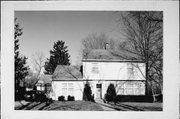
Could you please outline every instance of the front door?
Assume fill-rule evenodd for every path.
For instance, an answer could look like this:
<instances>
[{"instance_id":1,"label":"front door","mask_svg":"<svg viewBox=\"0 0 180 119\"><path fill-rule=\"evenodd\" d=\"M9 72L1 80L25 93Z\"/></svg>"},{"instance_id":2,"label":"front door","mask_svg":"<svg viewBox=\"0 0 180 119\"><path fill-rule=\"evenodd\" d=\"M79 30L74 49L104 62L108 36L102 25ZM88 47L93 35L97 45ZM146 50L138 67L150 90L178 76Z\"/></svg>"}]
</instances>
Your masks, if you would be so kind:
<instances>
[{"instance_id":1,"label":"front door","mask_svg":"<svg viewBox=\"0 0 180 119\"><path fill-rule=\"evenodd\" d=\"M96 84L96 97L97 99L101 99L102 95L102 84Z\"/></svg>"}]
</instances>

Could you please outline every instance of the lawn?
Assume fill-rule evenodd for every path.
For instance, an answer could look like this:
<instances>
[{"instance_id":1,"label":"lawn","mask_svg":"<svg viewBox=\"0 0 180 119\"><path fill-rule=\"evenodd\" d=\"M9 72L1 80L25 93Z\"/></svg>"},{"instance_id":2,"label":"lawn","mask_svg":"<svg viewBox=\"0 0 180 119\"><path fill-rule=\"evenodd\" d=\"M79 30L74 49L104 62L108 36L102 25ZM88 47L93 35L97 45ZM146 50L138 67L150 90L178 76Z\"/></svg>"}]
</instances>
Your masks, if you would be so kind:
<instances>
[{"instance_id":1,"label":"lawn","mask_svg":"<svg viewBox=\"0 0 180 119\"><path fill-rule=\"evenodd\" d=\"M134 102L123 102L120 104L125 104L126 105L135 107L139 109L141 109L145 111L162 111L163 110L163 106L162 103L146 103L142 102L144 103Z\"/></svg>"},{"instance_id":2,"label":"lawn","mask_svg":"<svg viewBox=\"0 0 180 119\"><path fill-rule=\"evenodd\" d=\"M54 110L71 111L103 111L104 109L98 104L93 102L85 101L54 101L51 103L47 105L46 102L41 102L43 103L37 102L28 102L22 101L20 102L15 102L15 109L18 110Z\"/></svg>"},{"instance_id":3,"label":"lawn","mask_svg":"<svg viewBox=\"0 0 180 119\"><path fill-rule=\"evenodd\" d=\"M86 101L53 101L53 102L49 104L45 102L28 102L22 101L20 102L16 102L15 105L15 109L18 110L53 110L70 111L117 111L115 110L120 111L162 111L162 103L150 103L128 102L124 102L116 103L116 105L113 104L115 103L103 104Z\"/></svg>"},{"instance_id":4,"label":"lawn","mask_svg":"<svg viewBox=\"0 0 180 119\"><path fill-rule=\"evenodd\" d=\"M83 101L67 101L63 102L59 101L54 101L53 103L48 106L49 107L44 108L44 110L57 110L70 111L74 111L72 110L77 111L103 111L102 107L98 104L93 102Z\"/></svg>"}]
</instances>

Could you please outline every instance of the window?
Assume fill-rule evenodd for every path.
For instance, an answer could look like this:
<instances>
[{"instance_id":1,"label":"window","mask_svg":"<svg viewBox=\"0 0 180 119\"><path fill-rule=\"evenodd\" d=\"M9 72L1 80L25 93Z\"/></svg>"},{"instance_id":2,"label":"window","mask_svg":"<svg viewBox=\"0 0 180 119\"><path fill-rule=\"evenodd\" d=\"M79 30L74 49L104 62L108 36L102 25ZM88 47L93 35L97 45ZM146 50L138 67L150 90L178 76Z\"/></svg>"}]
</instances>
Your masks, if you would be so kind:
<instances>
[{"instance_id":1,"label":"window","mask_svg":"<svg viewBox=\"0 0 180 119\"><path fill-rule=\"evenodd\" d=\"M67 87L67 83L62 83L62 87L66 88Z\"/></svg>"},{"instance_id":2,"label":"window","mask_svg":"<svg viewBox=\"0 0 180 119\"><path fill-rule=\"evenodd\" d=\"M68 95L74 96L72 95L74 95L73 92L73 88L68 88Z\"/></svg>"},{"instance_id":3,"label":"window","mask_svg":"<svg viewBox=\"0 0 180 119\"><path fill-rule=\"evenodd\" d=\"M99 68L98 63L92 63L92 68L91 72L97 74L99 73Z\"/></svg>"},{"instance_id":4,"label":"window","mask_svg":"<svg viewBox=\"0 0 180 119\"><path fill-rule=\"evenodd\" d=\"M144 82L138 82L134 83L134 94L137 95L144 95L145 93L145 86Z\"/></svg>"},{"instance_id":5,"label":"window","mask_svg":"<svg viewBox=\"0 0 180 119\"><path fill-rule=\"evenodd\" d=\"M65 96L71 95L72 97L74 94L74 87L73 83L62 83L62 95Z\"/></svg>"},{"instance_id":6,"label":"window","mask_svg":"<svg viewBox=\"0 0 180 119\"><path fill-rule=\"evenodd\" d=\"M73 87L73 83L68 83L68 87Z\"/></svg>"},{"instance_id":7,"label":"window","mask_svg":"<svg viewBox=\"0 0 180 119\"><path fill-rule=\"evenodd\" d=\"M119 94L124 95L144 95L145 93L145 83L144 82L136 81L127 81L122 83L125 83L123 84L119 87L119 92L118 90Z\"/></svg>"},{"instance_id":8,"label":"window","mask_svg":"<svg viewBox=\"0 0 180 119\"><path fill-rule=\"evenodd\" d=\"M123 95L124 95L124 88L125 90L124 83L126 82L122 81L117 83L119 84L117 85L119 85L117 89L118 94Z\"/></svg>"},{"instance_id":9,"label":"window","mask_svg":"<svg viewBox=\"0 0 180 119\"><path fill-rule=\"evenodd\" d=\"M124 85L125 89L124 94L127 95L133 95L133 83L131 82L127 82L124 84L125 86Z\"/></svg>"},{"instance_id":10,"label":"window","mask_svg":"<svg viewBox=\"0 0 180 119\"><path fill-rule=\"evenodd\" d=\"M134 71L133 64L132 63L128 63L127 66L127 79L129 80L133 80L134 78Z\"/></svg>"},{"instance_id":11,"label":"window","mask_svg":"<svg viewBox=\"0 0 180 119\"><path fill-rule=\"evenodd\" d=\"M119 89L119 93L122 95L124 95L124 85L122 85Z\"/></svg>"},{"instance_id":12,"label":"window","mask_svg":"<svg viewBox=\"0 0 180 119\"><path fill-rule=\"evenodd\" d=\"M62 88L62 95L65 96L67 95L67 88Z\"/></svg>"},{"instance_id":13,"label":"window","mask_svg":"<svg viewBox=\"0 0 180 119\"><path fill-rule=\"evenodd\" d=\"M126 90L124 92L125 95L133 95L133 88L126 88Z\"/></svg>"}]
</instances>

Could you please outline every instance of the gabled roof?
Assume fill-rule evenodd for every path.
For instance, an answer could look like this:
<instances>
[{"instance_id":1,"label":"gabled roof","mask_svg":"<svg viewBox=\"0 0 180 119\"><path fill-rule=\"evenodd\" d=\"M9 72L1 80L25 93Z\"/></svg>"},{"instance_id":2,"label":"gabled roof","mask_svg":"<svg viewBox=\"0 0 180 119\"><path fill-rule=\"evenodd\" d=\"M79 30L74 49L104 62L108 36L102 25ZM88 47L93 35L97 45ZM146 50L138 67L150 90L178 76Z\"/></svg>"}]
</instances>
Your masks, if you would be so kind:
<instances>
[{"instance_id":1,"label":"gabled roof","mask_svg":"<svg viewBox=\"0 0 180 119\"><path fill-rule=\"evenodd\" d=\"M76 66L68 65L58 65L55 70L53 75L53 79L51 80L75 80L82 79L82 75L80 71L80 68Z\"/></svg>"},{"instance_id":2,"label":"gabled roof","mask_svg":"<svg viewBox=\"0 0 180 119\"><path fill-rule=\"evenodd\" d=\"M52 79L52 75L41 75L40 80L41 80L45 83L43 84L51 83Z\"/></svg>"},{"instance_id":3,"label":"gabled roof","mask_svg":"<svg viewBox=\"0 0 180 119\"><path fill-rule=\"evenodd\" d=\"M51 84L52 79L52 75L46 75L42 74L40 77L40 78L37 83L36 85L43 84L43 85L50 84Z\"/></svg>"},{"instance_id":4,"label":"gabled roof","mask_svg":"<svg viewBox=\"0 0 180 119\"><path fill-rule=\"evenodd\" d=\"M98 59L113 60L141 60L141 57L133 53L132 53L125 51L119 51L110 49L106 50L104 49L93 49L91 50L84 50L83 53L83 59Z\"/></svg>"}]
</instances>

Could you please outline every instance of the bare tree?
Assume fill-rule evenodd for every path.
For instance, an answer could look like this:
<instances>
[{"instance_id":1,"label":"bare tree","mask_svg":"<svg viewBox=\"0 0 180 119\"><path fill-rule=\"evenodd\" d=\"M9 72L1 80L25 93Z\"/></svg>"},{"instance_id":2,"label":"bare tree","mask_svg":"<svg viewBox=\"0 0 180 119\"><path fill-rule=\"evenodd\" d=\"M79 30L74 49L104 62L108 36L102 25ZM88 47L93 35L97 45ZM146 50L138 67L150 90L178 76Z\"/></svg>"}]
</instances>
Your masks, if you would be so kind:
<instances>
[{"instance_id":1,"label":"bare tree","mask_svg":"<svg viewBox=\"0 0 180 119\"><path fill-rule=\"evenodd\" d=\"M161 89L161 94L162 92L162 66L163 58L162 60L163 52L163 12L159 11L141 11L143 12L138 11L135 11L131 12L126 12L122 14L121 15L120 23L122 20L123 26L121 29L121 35L123 35L124 39L119 45L119 50L125 51L140 57L141 60L145 61L146 65L146 86L147 87L153 88L152 84L158 84ZM146 88L146 94L149 94L149 92ZM136 59L136 57L133 58Z\"/></svg>"},{"instance_id":2,"label":"bare tree","mask_svg":"<svg viewBox=\"0 0 180 119\"><path fill-rule=\"evenodd\" d=\"M45 55L41 52L35 52L32 56L32 61L33 67L35 71L37 74L37 78L39 78L44 66L45 60Z\"/></svg>"},{"instance_id":3,"label":"bare tree","mask_svg":"<svg viewBox=\"0 0 180 119\"><path fill-rule=\"evenodd\" d=\"M36 74L31 70L29 70L28 75L24 80L25 86L28 88L34 88L34 87L38 81L40 79L37 78L37 74Z\"/></svg>"},{"instance_id":4,"label":"bare tree","mask_svg":"<svg viewBox=\"0 0 180 119\"><path fill-rule=\"evenodd\" d=\"M114 44L113 40L110 38L104 33L101 33L99 36L97 33L93 33L91 34L82 40L83 49L89 49L87 50L92 49L105 49L106 42L107 43L111 44L110 45L110 48L113 48Z\"/></svg>"}]
</instances>

